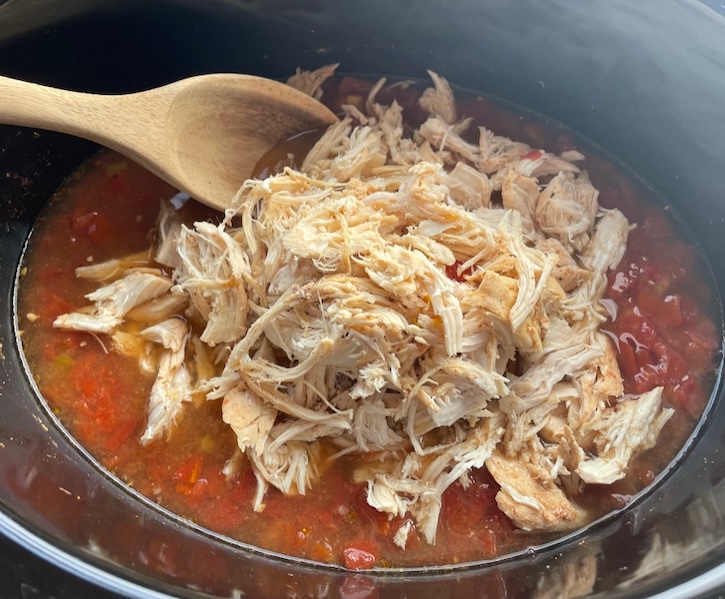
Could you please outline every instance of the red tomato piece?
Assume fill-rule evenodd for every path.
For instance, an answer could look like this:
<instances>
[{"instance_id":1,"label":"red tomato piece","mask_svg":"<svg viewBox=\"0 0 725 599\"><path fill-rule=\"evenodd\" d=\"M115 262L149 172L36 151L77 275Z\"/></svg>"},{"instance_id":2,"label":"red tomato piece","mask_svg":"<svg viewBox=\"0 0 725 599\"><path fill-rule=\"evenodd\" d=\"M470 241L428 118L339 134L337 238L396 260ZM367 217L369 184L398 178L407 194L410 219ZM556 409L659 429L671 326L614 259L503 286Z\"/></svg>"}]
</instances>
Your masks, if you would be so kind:
<instances>
[{"instance_id":1,"label":"red tomato piece","mask_svg":"<svg viewBox=\"0 0 725 599\"><path fill-rule=\"evenodd\" d=\"M657 323L658 327L678 327L683 323L683 318L680 306L681 304L680 296L675 294L662 298L652 293L647 288L640 288L637 298L637 305L642 312L655 318Z\"/></svg>"},{"instance_id":2,"label":"red tomato piece","mask_svg":"<svg viewBox=\"0 0 725 599\"><path fill-rule=\"evenodd\" d=\"M690 343L702 349L708 356L719 348L722 342L722 341L714 330L705 331L689 329L684 332Z\"/></svg>"},{"instance_id":3,"label":"red tomato piece","mask_svg":"<svg viewBox=\"0 0 725 599\"><path fill-rule=\"evenodd\" d=\"M465 282L471 273L471 268L467 269L459 273L459 269L461 265L461 261L457 261L450 265L447 265L445 271L447 276L451 279L460 282Z\"/></svg>"},{"instance_id":4,"label":"red tomato piece","mask_svg":"<svg viewBox=\"0 0 725 599\"><path fill-rule=\"evenodd\" d=\"M199 475L202 468L202 456L198 455L194 455L187 459L175 473L174 478L180 482L191 484L196 483L199 479Z\"/></svg>"},{"instance_id":5,"label":"red tomato piece","mask_svg":"<svg viewBox=\"0 0 725 599\"><path fill-rule=\"evenodd\" d=\"M658 360L657 369L661 374L661 378L662 384L673 384L679 382L682 378L688 374L688 367L682 356L670 345L664 341L660 341L654 344L653 350Z\"/></svg>"},{"instance_id":6,"label":"red tomato piece","mask_svg":"<svg viewBox=\"0 0 725 599\"><path fill-rule=\"evenodd\" d=\"M113 451L117 450L129 440L136 428L137 422L136 420L126 420L118 425L112 435L108 439L106 444L107 448Z\"/></svg>"},{"instance_id":7,"label":"red tomato piece","mask_svg":"<svg viewBox=\"0 0 725 599\"><path fill-rule=\"evenodd\" d=\"M674 385L668 395L672 396L677 404L678 405L674 406L692 413L693 405L695 405L694 396L697 391L697 383L694 377L690 375L685 375L679 382Z\"/></svg>"},{"instance_id":8,"label":"red tomato piece","mask_svg":"<svg viewBox=\"0 0 725 599\"><path fill-rule=\"evenodd\" d=\"M379 559L380 553L378 546L374 542L367 540L360 540L352 544L343 550L343 562L346 568L354 570L369 569L375 566Z\"/></svg>"},{"instance_id":9,"label":"red tomato piece","mask_svg":"<svg viewBox=\"0 0 725 599\"><path fill-rule=\"evenodd\" d=\"M528 152L520 156L521 160L527 159L533 161L538 160L544 154L543 150L537 149L533 149Z\"/></svg>"},{"instance_id":10,"label":"red tomato piece","mask_svg":"<svg viewBox=\"0 0 725 599\"><path fill-rule=\"evenodd\" d=\"M36 308L36 312L41 319L51 322L60 315L71 312L76 308L70 302L60 297L54 293L50 292L43 299L43 301L38 303Z\"/></svg>"}]
</instances>

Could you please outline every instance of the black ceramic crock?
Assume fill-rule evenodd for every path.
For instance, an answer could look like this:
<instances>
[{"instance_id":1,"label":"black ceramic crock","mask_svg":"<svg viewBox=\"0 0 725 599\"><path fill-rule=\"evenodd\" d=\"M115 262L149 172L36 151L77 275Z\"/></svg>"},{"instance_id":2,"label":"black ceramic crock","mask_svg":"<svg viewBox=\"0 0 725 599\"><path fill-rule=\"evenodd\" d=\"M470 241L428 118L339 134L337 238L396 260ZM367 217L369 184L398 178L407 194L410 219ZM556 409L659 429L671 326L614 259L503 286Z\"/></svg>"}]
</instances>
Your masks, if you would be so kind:
<instances>
[{"instance_id":1,"label":"black ceramic crock","mask_svg":"<svg viewBox=\"0 0 725 599\"><path fill-rule=\"evenodd\" d=\"M0 74L78 90L115 93L140 90L199 73L230 71L284 78L298 66L309 68L340 61L342 71L424 77L426 68L436 70L454 83L498 96L562 121L620 159L660 192L683 218L710 264L720 295L725 291L725 4L715 0L394 0L124 0L0 0ZM0 534L0 565L11 573L0 573L0 590L9 596L102 597L111 593L129 597L180 596L354 598L579 597L584 572L595 573L592 597L701 597L725 587L725 409L719 380L709 414L676 464L653 488L620 513L562 542L491 564L455 570L375 574L312 566L241 548L190 526L125 490L81 451L46 412L24 370L15 337L13 291L21 252L36 215L63 178L95 149L91 144L56 134L0 126Z\"/></svg>"}]
</instances>

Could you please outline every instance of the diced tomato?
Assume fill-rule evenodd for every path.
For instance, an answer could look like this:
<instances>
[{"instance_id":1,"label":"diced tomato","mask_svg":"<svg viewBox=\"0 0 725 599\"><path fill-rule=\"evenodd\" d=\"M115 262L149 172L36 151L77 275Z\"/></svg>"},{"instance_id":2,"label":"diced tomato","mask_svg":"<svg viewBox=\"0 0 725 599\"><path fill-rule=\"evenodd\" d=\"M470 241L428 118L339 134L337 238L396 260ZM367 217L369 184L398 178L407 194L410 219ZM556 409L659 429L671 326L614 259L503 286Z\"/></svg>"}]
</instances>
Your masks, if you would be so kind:
<instances>
[{"instance_id":1,"label":"diced tomato","mask_svg":"<svg viewBox=\"0 0 725 599\"><path fill-rule=\"evenodd\" d=\"M615 333L622 341L628 341L638 348L643 347L649 347L660 337L652 326L647 318L636 308L632 308L626 306L619 310L617 318L612 325Z\"/></svg>"},{"instance_id":2,"label":"diced tomato","mask_svg":"<svg viewBox=\"0 0 725 599\"><path fill-rule=\"evenodd\" d=\"M495 557L498 544L498 538L507 536L512 529L510 522L503 514L496 503L495 498L500 488L485 469L477 469L470 472L470 484L465 488L459 484L451 485L443 495L443 505L439 526L443 534L451 535L451 542L475 543L486 557Z\"/></svg>"},{"instance_id":3,"label":"diced tomato","mask_svg":"<svg viewBox=\"0 0 725 599\"><path fill-rule=\"evenodd\" d=\"M193 455L188 458L176 472L174 478L178 481L184 483L192 484L197 482L203 465L203 457L200 455Z\"/></svg>"},{"instance_id":4,"label":"diced tomato","mask_svg":"<svg viewBox=\"0 0 725 599\"><path fill-rule=\"evenodd\" d=\"M208 470L204 475L208 480L207 490L209 498L209 502L213 501L214 509L204 509L199 512L199 522L210 529L225 533L232 531L240 525L248 514L249 508L249 500L254 491L254 486L250 486L242 477L228 484L220 473L216 476Z\"/></svg>"},{"instance_id":5,"label":"diced tomato","mask_svg":"<svg viewBox=\"0 0 725 599\"><path fill-rule=\"evenodd\" d=\"M543 150L533 149L528 152L520 156L521 160L527 160L535 161L542 157L544 153Z\"/></svg>"},{"instance_id":6,"label":"diced tomato","mask_svg":"<svg viewBox=\"0 0 725 599\"><path fill-rule=\"evenodd\" d=\"M345 567L349 569L356 570L369 569L375 566L379 558L380 553L378 547L371 541L364 540L355 543L354 545L348 547L343 550L343 562Z\"/></svg>"},{"instance_id":7,"label":"diced tomato","mask_svg":"<svg viewBox=\"0 0 725 599\"><path fill-rule=\"evenodd\" d=\"M608 295L616 299L623 300L628 298L633 299L630 294L636 289L640 282L657 281L661 283L666 281L669 286L669 281L663 273L661 268L648 260L642 259L633 260L628 258L629 252L628 252L625 259L617 270L608 273L609 286L608 289Z\"/></svg>"},{"instance_id":8,"label":"diced tomato","mask_svg":"<svg viewBox=\"0 0 725 599\"><path fill-rule=\"evenodd\" d=\"M35 313L44 321L53 322L59 316L73 311L76 307L65 299L50 290L43 299L43 301L34 306Z\"/></svg>"},{"instance_id":9,"label":"diced tomato","mask_svg":"<svg viewBox=\"0 0 725 599\"><path fill-rule=\"evenodd\" d=\"M459 273L459 269L461 265L461 262L457 261L450 265L447 265L445 271L447 276L451 279L460 282L465 282L470 275L472 270L467 269Z\"/></svg>"},{"instance_id":10,"label":"diced tomato","mask_svg":"<svg viewBox=\"0 0 725 599\"><path fill-rule=\"evenodd\" d=\"M720 347L722 341L713 329L706 331L692 329L688 329L684 332L690 343L700 348L709 355Z\"/></svg>"},{"instance_id":11,"label":"diced tomato","mask_svg":"<svg viewBox=\"0 0 725 599\"><path fill-rule=\"evenodd\" d=\"M694 377L688 374L683 377L679 382L671 386L670 392L668 393L676 402L676 407L680 408L692 413L692 408L696 403L694 400L694 395L697 391L697 383Z\"/></svg>"},{"instance_id":12,"label":"diced tomato","mask_svg":"<svg viewBox=\"0 0 725 599\"><path fill-rule=\"evenodd\" d=\"M635 280L624 272L620 271L612 271L608 273L608 293L610 297L620 299L625 298L627 293L635 284Z\"/></svg>"},{"instance_id":13,"label":"diced tomato","mask_svg":"<svg viewBox=\"0 0 725 599\"><path fill-rule=\"evenodd\" d=\"M675 294L667 296L663 298L652 293L647 289L643 287L639 291L637 298L637 305L642 312L655 318L658 327L677 327L681 325L683 321L682 313L680 307L681 301L680 296Z\"/></svg>"},{"instance_id":14,"label":"diced tomato","mask_svg":"<svg viewBox=\"0 0 725 599\"><path fill-rule=\"evenodd\" d=\"M113 435L117 432L119 422L120 404L116 402L117 395L116 377L111 366L101 357L89 352L82 352L76 359L70 372L70 380L77 392L78 420L78 426L95 444L101 441L106 451L110 450L108 444L110 438L114 444L118 441Z\"/></svg>"},{"instance_id":15,"label":"diced tomato","mask_svg":"<svg viewBox=\"0 0 725 599\"><path fill-rule=\"evenodd\" d=\"M702 320L699 313L701 304L688 294L689 289L680 283L688 277L695 257L684 244L671 239L673 233L670 220L660 207L649 207L642 210L643 225L633 231L625 258L616 271L608 273L607 296L617 302L616 316L610 326L613 333L618 339L618 360L627 392L642 393L660 385L665 386L665 396L670 398L678 408L689 411L694 409L691 399L694 390L691 382L683 383L692 369L702 369L719 342L716 335L700 334L697 325ZM657 256L656 262L647 256Z\"/></svg>"},{"instance_id":16,"label":"diced tomato","mask_svg":"<svg viewBox=\"0 0 725 599\"><path fill-rule=\"evenodd\" d=\"M122 422L117 426L115 430L108 438L106 445L107 448L112 451L116 451L124 444L128 441L135 430L138 424L136 419L131 419Z\"/></svg>"}]
</instances>

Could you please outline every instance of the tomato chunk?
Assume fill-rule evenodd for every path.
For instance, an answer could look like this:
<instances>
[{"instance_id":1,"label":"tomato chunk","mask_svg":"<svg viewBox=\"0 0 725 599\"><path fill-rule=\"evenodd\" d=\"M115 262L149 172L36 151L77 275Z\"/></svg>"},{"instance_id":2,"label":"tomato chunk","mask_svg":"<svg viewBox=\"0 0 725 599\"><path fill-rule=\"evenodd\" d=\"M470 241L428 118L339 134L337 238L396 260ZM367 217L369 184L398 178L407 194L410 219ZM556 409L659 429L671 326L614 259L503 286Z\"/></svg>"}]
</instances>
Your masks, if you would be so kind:
<instances>
[{"instance_id":1,"label":"tomato chunk","mask_svg":"<svg viewBox=\"0 0 725 599\"><path fill-rule=\"evenodd\" d=\"M637 304L641 311L657 319L658 326L675 327L680 326L683 321L683 316L681 310L681 298L677 295L668 294L664 297L659 296L652 293L647 289L640 289L637 299Z\"/></svg>"},{"instance_id":2,"label":"tomato chunk","mask_svg":"<svg viewBox=\"0 0 725 599\"><path fill-rule=\"evenodd\" d=\"M372 541L362 540L348 547L343 550L343 562L346 568L354 570L370 569L375 566L379 559L380 551Z\"/></svg>"}]
</instances>

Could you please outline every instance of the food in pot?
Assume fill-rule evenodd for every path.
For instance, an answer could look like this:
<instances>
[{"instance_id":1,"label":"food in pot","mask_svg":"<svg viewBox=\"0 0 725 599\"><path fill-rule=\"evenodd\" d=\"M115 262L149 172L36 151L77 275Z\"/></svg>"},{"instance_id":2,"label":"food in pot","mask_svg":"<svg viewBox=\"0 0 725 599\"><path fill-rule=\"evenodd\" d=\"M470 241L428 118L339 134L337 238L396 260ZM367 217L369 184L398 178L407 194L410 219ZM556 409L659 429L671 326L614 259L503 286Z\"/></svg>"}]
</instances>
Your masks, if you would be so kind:
<instances>
[{"instance_id":1,"label":"food in pot","mask_svg":"<svg viewBox=\"0 0 725 599\"><path fill-rule=\"evenodd\" d=\"M675 233L663 209L642 202L629 182L598 157L587 162L570 137L477 97L457 104L446 80L431 72L434 86L421 92L411 83L329 78L334 68L298 73L289 83L329 100L344 116L313 145L298 167L244 182L227 215L215 219L177 194L169 203L173 191L125 160L109 153L95 160L48 213L29 256L21 305L25 351L44 396L70 430L108 467L147 496L213 530L277 552L357 568L455 563L499 556L580 527L616 507L651 482L692 431L708 399L718 336L708 312L709 291L695 272L695 251ZM595 177L609 185L601 204ZM495 129L516 129L517 141Z\"/></svg>"}]
</instances>

